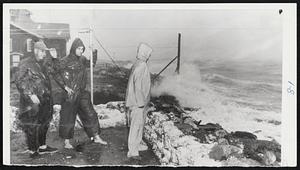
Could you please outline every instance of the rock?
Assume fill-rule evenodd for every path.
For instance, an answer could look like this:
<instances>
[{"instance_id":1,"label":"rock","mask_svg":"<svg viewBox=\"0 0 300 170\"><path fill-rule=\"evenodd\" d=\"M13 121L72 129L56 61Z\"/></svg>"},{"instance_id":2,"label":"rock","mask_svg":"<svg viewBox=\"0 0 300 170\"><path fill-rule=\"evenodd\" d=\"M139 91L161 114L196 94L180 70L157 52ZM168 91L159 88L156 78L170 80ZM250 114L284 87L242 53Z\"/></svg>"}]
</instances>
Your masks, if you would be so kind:
<instances>
[{"instance_id":1,"label":"rock","mask_svg":"<svg viewBox=\"0 0 300 170\"><path fill-rule=\"evenodd\" d=\"M239 131L229 133L225 130L217 123L209 123L202 125L200 120L199 123L189 116L190 112L195 109L186 108L182 109L174 96L164 94L164 95L151 99L157 109L147 116L145 137L150 140L156 154L165 165L204 165L206 161L211 161L211 165L216 165L221 162L228 165L238 166L239 165L246 166L251 165L258 166L262 164L269 165L275 165L277 161L280 161L280 145L274 141L267 141L257 140L257 136L249 132ZM175 133L171 135L171 129L176 129L184 134ZM210 146L206 153L201 147L205 145L210 145ZM226 162L227 158L231 161ZM179 120L176 123L175 119ZM213 146L215 142L217 145ZM260 131L255 132L259 133Z\"/></svg>"},{"instance_id":2,"label":"rock","mask_svg":"<svg viewBox=\"0 0 300 170\"><path fill-rule=\"evenodd\" d=\"M242 131L235 131L237 132L233 132L232 135L231 133L232 137L237 138L242 138L251 139L255 139L256 141L257 137L257 136L251 133Z\"/></svg>"},{"instance_id":3,"label":"rock","mask_svg":"<svg viewBox=\"0 0 300 170\"><path fill-rule=\"evenodd\" d=\"M197 108L184 107L183 109L186 111L196 111L200 109L201 109L201 107Z\"/></svg>"},{"instance_id":4,"label":"rock","mask_svg":"<svg viewBox=\"0 0 300 170\"><path fill-rule=\"evenodd\" d=\"M275 142L273 143L280 145L280 143L274 139L272 139L271 142Z\"/></svg>"},{"instance_id":5,"label":"rock","mask_svg":"<svg viewBox=\"0 0 300 170\"><path fill-rule=\"evenodd\" d=\"M193 132L192 136L196 137L197 141L199 141L201 143L206 144L214 142L211 140L214 140L210 138L209 135L207 135L205 131L201 130L196 130L198 131L193 131ZM214 137L212 136L211 136L212 138Z\"/></svg>"},{"instance_id":6,"label":"rock","mask_svg":"<svg viewBox=\"0 0 300 170\"><path fill-rule=\"evenodd\" d=\"M253 166L260 166L262 165L258 162L254 160L246 158L238 158L231 156L227 159L228 160L223 161L223 166L248 166L246 167Z\"/></svg>"},{"instance_id":7,"label":"rock","mask_svg":"<svg viewBox=\"0 0 300 170\"><path fill-rule=\"evenodd\" d=\"M275 125L280 125L281 123L281 121L274 120L270 120L267 122Z\"/></svg>"},{"instance_id":8,"label":"rock","mask_svg":"<svg viewBox=\"0 0 300 170\"><path fill-rule=\"evenodd\" d=\"M109 119L109 116L108 115L104 115L99 118L101 119Z\"/></svg>"},{"instance_id":9,"label":"rock","mask_svg":"<svg viewBox=\"0 0 300 170\"><path fill-rule=\"evenodd\" d=\"M171 112L168 114L167 115L169 119L170 120L174 120L175 118L175 117L174 113Z\"/></svg>"},{"instance_id":10,"label":"rock","mask_svg":"<svg viewBox=\"0 0 300 170\"><path fill-rule=\"evenodd\" d=\"M229 145L229 141L228 143L227 139L223 138L219 138L221 139L218 139L218 144L221 145Z\"/></svg>"},{"instance_id":11,"label":"rock","mask_svg":"<svg viewBox=\"0 0 300 170\"><path fill-rule=\"evenodd\" d=\"M257 130L252 133L259 133L263 131L261 130Z\"/></svg>"},{"instance_id":12,"label":"rock","mask_svg":"<svg viewBox=\"0 0 300 170\"><path fill-rule=\"evenodd\" d=\"M208 123L204 125L198 125L198 129L195 129L194 127L192 135L196 137L200 140L201 143L210 143L217 142L219 138L223 138L227 133L219 124Z\"/></svg>"},{"instance_id":13,"label":"rock","mask_svg":"<svg viewBox=\"0 0 300 170\"><path fill-rule=\"evenodd\" d=\"M229 145L217 145L215 146L214 146L209 154L209 156L211 159L218 160L225 160L231 155L238 155L243 153L242 149L235 146Z\"/></svg>"},{"instance_id":14,"label":"rock","mask_svg":"<svg viewBox=\"0 0 300 170\"><path fill-rule=\"evenodd\" d=\"M171 154L169 150L165 149L163 149L162 152L162 158L161 162L165 163L169 163L171 158Z\"/></svg>"},{"instance_id":15,"label":"rock","mask_svg":"<svg viewBox=\"0 0 300 170\"><path fill-rule=\"evenodd\" d=\"M187 124L183 123L185 124L177 123L174 125L185 134L188 135L192 135L193 133L193 129L194 129L191 125Z\"/></svg>"},{"instance_id":16,"label":"rock","mask_svg":"<svg viewBox=\"0 0 300 170\"><path fill-rule=\"evenodd\" d=\"M215 131L223 129L218 123L214 124L215 123L208 123L204 125L198 125L198 126L199 129L203 129L207 131L211 131L215 132Z\"/></svg>"},{"instance_id":17,"label":"rock","mask_svg":"<svg viewBox=\"0 0 300 170\"><path fill-rule=\"evenodd\" d=\"M267 151L271 151L273 152L275 156L277 161L281 161L281 146L277 143L270 141L263 140L259 140L244 138L231 138L231 140L229 142L230 145L236 145L234 146L243 145L244 147L244 155L248 158L250 158L262 163L264 162L264 156L260 157L259 154L263 154Z\"/></svg>"},{"instance_id":18,"label":"rock","mask_svg":"<svg viewBox=\"0 0 300 170\"><path fill-rule=\"evenodd\" d=\"M215 148L214 146L209 154L209 158L216 160L226 160L227 157L225 156L227 156L225 152L221 147L217 146Z\"/></svg>"},{"instance_id":19,"label":"rock","mask_svg":"<svg viewBox=\"0 0 300 170\"><path fill-rule=\"evenodd\" d=\"M276 159L276 155L271 151L265 151L263 155L263 158L262 159L264 164L267 165L271 165L275 163Z\"/></svg>"},{"instance_id":20,"label":"rock","mask_svg":"<svg viewBox=\"0 0 300 170\"><path fill-rule=\"evenodd\" d=\"M178 164L178 158L174 149L172 149L170 153L171 153L170 162L176 164Z\"/></svg>"},{"instance_id":21,"label":"rock","mask_svg":"<svg viewBox=\"0 0 300 170\"><path fill-rule=\"evenodd\" d=\"M118 109L118 106L113 104L114 103L109 102L108 104L107 102L107 108L112 109Z\"/></svg>"},{"instance_id":22,"label":"rock","mask_svg":"<svg viewBox=\"0 0 300 170\"><path fill-rule=\"evenodd\" d=\"M198 129L198 127L195 123L194 119L190 117L188 117L184 119L184 123L187 124L191 125L194 129Z\"/></svg>"},{"instance_id":23,"label":"rock","mask_svg":"<svg viewBox=\"0 0 300 170\"><path fill-rule=\"evenodd\" d=\"M223 138L229 133L227 132L223 129L219 130L218 129L215 133L216 137L221 138Z\"/></svg>"},{"instance_id":24,"label":"rock","mask_svg":"<svg viewBox=\"0 0 300 170\"><path fill-rule=\"evenodd\" d=\"M217 140L216 136L212 135L213 134L209 134L205 136L206 138L206 143L215 143Z\"/></svg>"}]
</instances>

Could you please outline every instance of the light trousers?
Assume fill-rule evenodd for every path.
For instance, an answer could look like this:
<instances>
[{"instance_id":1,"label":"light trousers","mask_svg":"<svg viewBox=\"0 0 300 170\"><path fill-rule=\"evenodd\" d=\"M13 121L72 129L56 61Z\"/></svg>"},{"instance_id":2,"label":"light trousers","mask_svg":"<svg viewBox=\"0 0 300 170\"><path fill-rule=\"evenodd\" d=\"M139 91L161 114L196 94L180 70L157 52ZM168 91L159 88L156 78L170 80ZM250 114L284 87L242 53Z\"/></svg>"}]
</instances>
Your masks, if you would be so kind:
<instances>
[{"instance_id":1,"label":"light trousers","mask_svg":"<svg viewBox=\"0 0 300 170\"><path fill-rule=\"evenodd\" d=\"M146 112L145 108L132 107L131 110L130 112L129 110L130 127L128 141L128 153L130 153L132 155L139 155L139 146L141 143L142 142L143 130L146 116Z\"/></svg>"}]
</instances>

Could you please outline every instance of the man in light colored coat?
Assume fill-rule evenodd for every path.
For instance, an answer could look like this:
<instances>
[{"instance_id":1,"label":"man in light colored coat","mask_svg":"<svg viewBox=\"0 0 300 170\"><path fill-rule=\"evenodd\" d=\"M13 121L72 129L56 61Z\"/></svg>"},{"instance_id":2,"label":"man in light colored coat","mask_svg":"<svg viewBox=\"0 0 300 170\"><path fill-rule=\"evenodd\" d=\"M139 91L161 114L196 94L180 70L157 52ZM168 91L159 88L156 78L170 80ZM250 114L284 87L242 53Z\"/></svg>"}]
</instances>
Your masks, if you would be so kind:
<instances>
[{"instance_id":1,"label":"man in light colored coat","mask_svg":"<svg viewBox=\"0 0 300 170\"><path fill-rule=\"evenodd\" d=\"M147 64L147 62L153 50L150 46L145 43L140 43L138 47L137 55L136 57L137 59L133 66L132 66L126 93L126 107L129 108L129 122L130 128L128 140L128 150L127 157L131 157L135 158L140 159L139 155L139 151L146 150L149 148L147 146L142 140L144 124L148 108L148 105L150 101L150 92L151 84L150 73Z\"/></svg>"}]
</instances>

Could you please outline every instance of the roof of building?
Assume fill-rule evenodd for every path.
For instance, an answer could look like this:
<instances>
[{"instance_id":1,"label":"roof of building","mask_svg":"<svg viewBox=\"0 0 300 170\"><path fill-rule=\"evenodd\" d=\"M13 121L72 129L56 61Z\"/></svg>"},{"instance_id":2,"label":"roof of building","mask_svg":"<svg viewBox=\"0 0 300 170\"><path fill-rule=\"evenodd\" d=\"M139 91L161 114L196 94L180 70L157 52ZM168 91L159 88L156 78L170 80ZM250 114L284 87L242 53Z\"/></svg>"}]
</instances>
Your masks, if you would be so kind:
<instances>
[{"instance_id":1,"label":"roof of building","mask_svg":"<svg viewBox=\"0 0 300 170\"><path fill-rule=\"evenodd\" d=\"M20 55L22 56L25 55L19 52L11 52L10 55Z\"/></svg>"},{"instance_id":2,"label":"roof of building","mask_svg":"<svg viewBox=\"0 0 300 170\"><path fill-rule=\"evenodd\" d=\"M70 31L69 24L61 23L41 23L26 21L28 22L11 22L11 26L12 25L35 36L39 38L58 39L64 39L69 40L70 38Z\"/></svg>"},{"instance_id":3,"label":"roof of building","mask_svg":"<svg viewBox=\"0 0 300 170\"><path fill-rule=\"evenodd\" d=\"M11 21L10 25L26 32L38 38L39 38L43 39L44 37L30 30L28 30L19 25L12 22ZM18 31L16 31L12 28L9 30L14 34L20 34L16 32Z\"/></svg>"}]
</instances>

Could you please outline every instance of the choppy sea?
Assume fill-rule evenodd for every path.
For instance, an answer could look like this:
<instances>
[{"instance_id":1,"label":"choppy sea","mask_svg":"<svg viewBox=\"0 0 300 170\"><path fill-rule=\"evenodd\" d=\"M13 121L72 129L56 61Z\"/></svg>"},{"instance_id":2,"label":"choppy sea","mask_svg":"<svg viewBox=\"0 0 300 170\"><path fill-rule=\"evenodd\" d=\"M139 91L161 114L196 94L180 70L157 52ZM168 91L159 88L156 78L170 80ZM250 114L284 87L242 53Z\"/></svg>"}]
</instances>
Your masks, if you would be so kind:
<instances>
[{"instance_id":1,"label":"choppy sea","mask_svg":"<svg viewBox=\"0 0 300 170\"><path fill-rule=\"evenodd\" d=\"M204 123L207 122L218 123L230 131L247 131L256 134L260 139L271 140L275 140L280 143L281 129L281 113L282 69L280 63L260 62L232 61L221 62L199 61L186 62L181 65L180 76L173 73L175 66L168 68L164 75L165 77L161 84L155 87L152 91L153 95L158 95L164 93L168 93L177 97L183 106L202 108L199 111L192 114L195 119L200 120ZM155 66L151 65L150 69L154 70Z\"/></svg>"}]
</instances>

